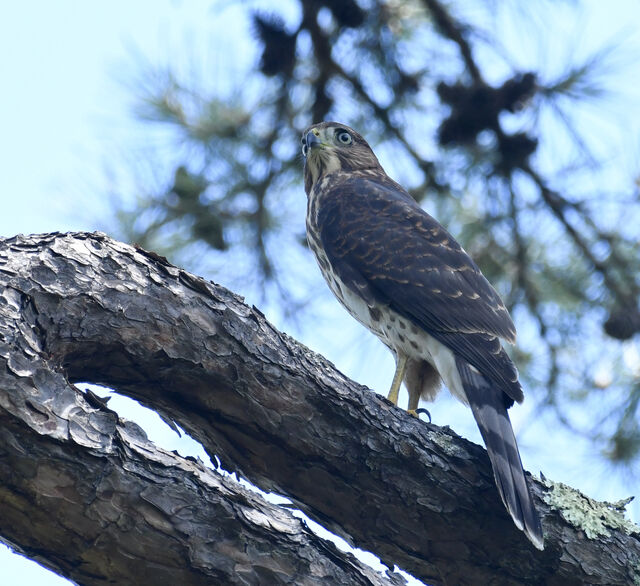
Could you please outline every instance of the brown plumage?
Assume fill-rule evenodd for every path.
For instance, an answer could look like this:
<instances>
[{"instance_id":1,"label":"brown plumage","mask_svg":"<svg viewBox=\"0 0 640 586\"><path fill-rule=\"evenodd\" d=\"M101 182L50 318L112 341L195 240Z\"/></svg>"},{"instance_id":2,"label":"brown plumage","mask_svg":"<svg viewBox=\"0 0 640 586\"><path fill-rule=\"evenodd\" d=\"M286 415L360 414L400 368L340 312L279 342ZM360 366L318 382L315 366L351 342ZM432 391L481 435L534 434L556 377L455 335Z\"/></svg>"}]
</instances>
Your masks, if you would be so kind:
<instances>
[{"instance_id":1,"label":"brown plumage","mask_svg":"<svg viewBox=\"0 0 640 586\"><path fill-rule=\"evenodd\" d=\"M506 410L515 402L522 402L523 395L516 368L502 347L500 339L515 342L515 327L502 301L473 261L450 234L418 205L403 188L387 176L367 142L353 129L335 122L325 122L310 127L303 133L302 142L305 159L305 189L308 197L307 218L307 237L324 277L341 304L361 323L381 339L395 354L397 366L389 397L396 404L399 385L404 381L409 393L409 410L415 412L420 398L433 399L438 393L441 378L453 394L471 408L487 447L500 495L516 524L538 548L543 549L542 529L526 483L515 438Z\"/></svg>"}]
</instances>

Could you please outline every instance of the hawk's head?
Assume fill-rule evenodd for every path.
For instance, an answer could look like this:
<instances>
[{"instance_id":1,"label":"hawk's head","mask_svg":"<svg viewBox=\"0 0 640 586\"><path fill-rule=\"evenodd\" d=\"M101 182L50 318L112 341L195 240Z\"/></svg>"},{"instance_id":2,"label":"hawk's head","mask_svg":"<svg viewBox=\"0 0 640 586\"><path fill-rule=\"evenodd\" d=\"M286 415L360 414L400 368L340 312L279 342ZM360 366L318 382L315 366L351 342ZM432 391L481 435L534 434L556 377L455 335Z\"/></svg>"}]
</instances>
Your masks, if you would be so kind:
<instances>
[{"instance_id":1,"label":"hawk's head","mask_svg":"<svg viewBox=\"0 0 640 586\"><path fill-rule=\"evenodd\" d=\"M368 144L361 135L347 126L336 122L324 122L310 126L302 133L302 153L305 158L304 178L305 182L305 190L308 195L318 179L330 173L341 171L345 172L368 169L382 170L377 158Z\"/></svg>"}]
</instances>

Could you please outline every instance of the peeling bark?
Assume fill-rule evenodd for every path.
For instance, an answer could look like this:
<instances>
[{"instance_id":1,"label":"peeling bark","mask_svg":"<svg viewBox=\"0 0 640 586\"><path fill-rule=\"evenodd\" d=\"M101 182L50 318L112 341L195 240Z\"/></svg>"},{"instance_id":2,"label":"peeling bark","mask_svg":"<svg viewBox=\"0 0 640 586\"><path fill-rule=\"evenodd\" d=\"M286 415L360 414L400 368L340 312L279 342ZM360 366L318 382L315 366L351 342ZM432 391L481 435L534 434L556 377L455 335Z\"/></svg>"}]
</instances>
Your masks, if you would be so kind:
<instances>
[{"instance_id":1,"label":"peeling bark","mask_svg":"<svg viewBox=\"0 0 640 586\"><path fill-rule=\"evenodd\" d=\"M387 579L309 532L302 523L286 510L273 505L239 485L193 461L155 448L135 424L120 422L114 412L93 408L71 390L65 403L57 401L58 406L69 408L66 416L37 402L37 429L14 416L0 409L1 530L4 542L48 568L82 585L119 584L137 586L144 584L200 585L207 584L275 585L282 584L330 585L337 584L387 585L405 583L396 576ZM64 393L65 383L54 376L41 381L41 390ZM47 434L46 423L53 418L67 426L67 433ZM21 388L32 396L39 393L39 389L25 385Z\"/></svg>"},{"instance_id":2,"label":"peeling bark","mask_svg":"<svg viewBox=\"0 0 640 586\"><path fill-rule=\"evenodd\" d=\"M640 579L640 539L615 528L605 537L591 540L543 501L546 486L528 478L545 530L546 551L538 553L512 524L497 495L485 451L448 430L416 420L368 390L343 377L330 363L269 325L262 314L225 289L176 268L158 256L96 234L53 234L0 240L0 390L0 534L31 557L80 583L99 584L111 579L123 584L144 566L145 582L164 581L156 575L170 576L171 583L204 584L221 575L229 583L362 584L391 583L399 578L379 575L314 538L284 512L194 464L152 448L107 409L91 404L65 381L102 383L158 411L166 419L176 421L224 464L258 486L290 497L312 518L348 540L432 584L628 584Z\"/></svg>"}]
</instances>

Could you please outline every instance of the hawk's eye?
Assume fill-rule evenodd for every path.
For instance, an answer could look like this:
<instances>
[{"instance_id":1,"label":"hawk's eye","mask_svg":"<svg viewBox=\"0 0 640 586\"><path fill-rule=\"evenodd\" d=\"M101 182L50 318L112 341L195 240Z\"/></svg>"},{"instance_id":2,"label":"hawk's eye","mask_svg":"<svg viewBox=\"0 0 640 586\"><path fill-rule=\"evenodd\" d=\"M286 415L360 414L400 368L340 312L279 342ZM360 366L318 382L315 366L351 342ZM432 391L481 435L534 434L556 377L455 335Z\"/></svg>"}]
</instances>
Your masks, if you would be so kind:
<instances>
[{"instance_id":1,"label":"hawk's eye","mask_svg":"<svg viewBox=\"0 0 640 586\"><path fill-rule=\"evenodd\" d=\"M345 145L351 144L352 142L352 136L346 131L344 130L340 130L336 132L337 140L341 143Z\"/></svg>"}]
</instances>

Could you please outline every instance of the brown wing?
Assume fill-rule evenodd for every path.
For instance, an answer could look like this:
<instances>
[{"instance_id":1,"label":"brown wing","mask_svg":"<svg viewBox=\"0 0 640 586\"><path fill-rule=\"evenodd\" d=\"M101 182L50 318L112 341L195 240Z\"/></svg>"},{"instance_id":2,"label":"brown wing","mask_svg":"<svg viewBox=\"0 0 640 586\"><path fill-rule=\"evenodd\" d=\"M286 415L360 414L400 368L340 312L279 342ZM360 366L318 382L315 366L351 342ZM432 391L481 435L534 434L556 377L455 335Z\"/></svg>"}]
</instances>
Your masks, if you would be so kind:
<instances>
[{"instance_id":1,"label":"brown wing","mask_svg":"<svg viewBox=\"0 0 640 586\"><path fill-rule=\"evenodd\" d=\"M320 195L318 221L321 241L330 262L342 280L356 292L367 290L380 302L388 304L452 350L494 381L513 399L522 401L522 391L517 381L516 369L502 348L498 337L515 341L515 327L499 296L484 277L477 266L456 241L438 222L420 208L407 193L394 185L356 176L333 185Z\"/></svg>"}]
</instances>

